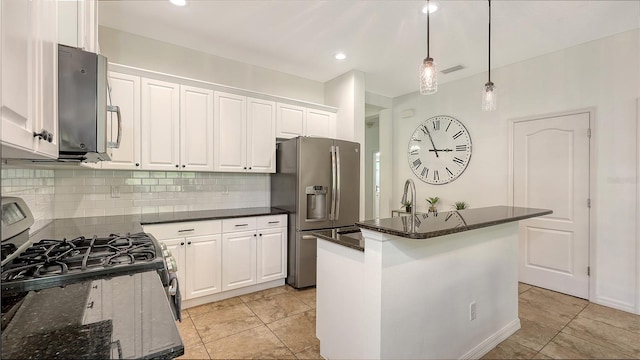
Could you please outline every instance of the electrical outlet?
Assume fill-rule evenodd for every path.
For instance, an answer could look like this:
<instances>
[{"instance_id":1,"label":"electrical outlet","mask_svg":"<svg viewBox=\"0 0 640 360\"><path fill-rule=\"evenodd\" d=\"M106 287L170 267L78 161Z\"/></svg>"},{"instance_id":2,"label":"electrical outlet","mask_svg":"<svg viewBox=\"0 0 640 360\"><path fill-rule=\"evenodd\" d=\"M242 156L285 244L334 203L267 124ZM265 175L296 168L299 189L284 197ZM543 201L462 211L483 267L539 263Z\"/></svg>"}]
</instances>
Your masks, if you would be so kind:
<instances>
[{"instance_id":1,"label":"electrical outlet","mask_svg":"<svg viewBox=\"0 0 640 360\"><path fill-rule=\"evenodd\" d=\"M111 198L120 198L120 191L119 186L115 185L114 185L112 186L111 187Z\"/></svg>"},{"instance_id":2,"label":"electrical outlet","mask_svg":"<svg viewBox=\"0 0 640 360\"><path fill-rule=\"evenodd\" d=\"M476 302L474 301L472 302L471 302L469 307L470 309L469 316L471 321L475 320L477 316L477 309Z\"/></svg>"}]
</instances>

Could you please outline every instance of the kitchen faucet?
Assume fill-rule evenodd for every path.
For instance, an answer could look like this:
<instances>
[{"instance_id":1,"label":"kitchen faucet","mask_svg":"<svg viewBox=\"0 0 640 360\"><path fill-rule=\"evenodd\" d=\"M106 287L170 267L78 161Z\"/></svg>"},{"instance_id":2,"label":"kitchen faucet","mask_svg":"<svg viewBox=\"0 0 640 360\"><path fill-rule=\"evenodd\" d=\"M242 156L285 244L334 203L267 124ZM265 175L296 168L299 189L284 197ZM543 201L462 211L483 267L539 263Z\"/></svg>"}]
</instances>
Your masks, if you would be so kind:
<instances>
[{"instance_id":1,"label":"kitchen faucet","mask_svg":"<svg viewBox=\"0 0 640 360\"><path fill-rule=\"evenodd\" d=\"M401 203L406 203L407 201L407 193L410 185L411 191L411 231L415 233L415 218L416 198L416 194L415 185L412 179L407 179L404 185L404 190Z\"/></svg>"}]
</instances>

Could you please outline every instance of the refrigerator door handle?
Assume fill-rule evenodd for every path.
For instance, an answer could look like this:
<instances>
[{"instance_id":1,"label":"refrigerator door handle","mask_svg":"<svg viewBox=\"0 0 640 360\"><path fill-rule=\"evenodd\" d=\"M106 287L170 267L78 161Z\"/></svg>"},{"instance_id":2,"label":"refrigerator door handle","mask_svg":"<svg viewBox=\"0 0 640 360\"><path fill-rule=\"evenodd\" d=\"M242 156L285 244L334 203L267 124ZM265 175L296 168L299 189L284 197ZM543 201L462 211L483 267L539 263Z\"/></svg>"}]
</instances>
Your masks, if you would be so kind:
<instances>
[{"instance_id":1,"label":"refrigerator door handle","mask_svg":"<svg viewBox=\"0 0 640 360\"><path fill-rule=\"evenodd\" d=\"M335 199L336 197L335 204L335 213L334 220L339 220L340 204L341 181L340 176L341 171L340 162L340 155L339 146L335 145L336 163L336 184Z\"/></svg>"},{"instance_id":2,"label":"refrigerator door handle","mask_svg":"<svg viewBox=\"0 0 640 360\"><path fill-rule=\"evenodd\" d=\"M330 220L336 220L336 201L337 181L336 179L337 175L336 158L336 154L335 147L331 146L330 150L331 154L331 161L332 183L331 201L330 212Z\"/></svg>"}]
</instances>

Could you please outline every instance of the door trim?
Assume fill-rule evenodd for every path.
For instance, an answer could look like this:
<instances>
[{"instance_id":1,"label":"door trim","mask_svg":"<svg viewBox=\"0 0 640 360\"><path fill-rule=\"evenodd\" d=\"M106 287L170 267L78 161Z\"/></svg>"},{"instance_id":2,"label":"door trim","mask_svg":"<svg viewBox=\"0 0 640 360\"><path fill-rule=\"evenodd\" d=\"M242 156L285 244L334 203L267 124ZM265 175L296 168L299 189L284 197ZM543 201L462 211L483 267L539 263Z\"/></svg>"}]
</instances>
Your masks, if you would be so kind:
<instances>
[{"instance_id":1,"label":"door trim","mask_svg":"<svg viewBox=\"0 0 640 360\"><path fill-rule=\"evenodd\" d=\"M640 98L637 98L636 103L636 163L637 161L636 168L636 288L635 309L635 313L640 315L640 219L640 195Z\"/></svg>"},{"instance_id":2,"label":"door trim","mask_svg":"<svg viewBox=\"0 0 640 360\"><path fill-rule=\"evenodd\" d=\"M589 236L589 256L588 263L590 268L589 287L588 293L590 302L597 299L596 289L597 279L597 269L595 266L597 257L596 238L597 230L596 232L597 207L595 203L597 192L596 159L593 155L597 153L595 145L598 133L596 127L596 107L588 107L579 109L559 112L548 113L523 117L510 118L508 122L508 164L507 198L508 204L513 204L514 198L514 166L513 162L514 158L514 127L516 123L539 120L563 116L583 114L589 114L589 125L591 129L591 136L589 144L589 197L591 200L591 207L589 213L589 228L588 232ZM640 265L639 267L639 283L640 281ZM640 298L640 289L637 296Z\"/></svg>"}]
</instances>

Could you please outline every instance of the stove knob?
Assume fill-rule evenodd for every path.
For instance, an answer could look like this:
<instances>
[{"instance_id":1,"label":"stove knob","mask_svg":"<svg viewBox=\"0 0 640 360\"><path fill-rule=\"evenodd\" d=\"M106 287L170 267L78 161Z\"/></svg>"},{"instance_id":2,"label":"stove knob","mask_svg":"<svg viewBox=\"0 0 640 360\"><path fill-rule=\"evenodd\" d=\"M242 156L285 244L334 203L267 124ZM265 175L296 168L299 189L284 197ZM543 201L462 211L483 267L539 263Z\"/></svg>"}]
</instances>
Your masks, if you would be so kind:
<instances>
[{"instance_id":1,"label":"stove knob","mask_svg":"<svg viewBox=\"0 0 640 360\"><path fill-rule=\"evenodd\" d=\"M166 259L168 271L171 273L179 271L178 270L177 263L173 257Z\"/></svg>"},{"instance_id":2,"label":"stove knob","mask_svg":"<svg viewBox=\"0 0 640 360\"><path fill-rule=\"evenodd\" d=\"M167 250L167 247L165 243L161 242L160 243L160 247L162 251Z\"/></svg>"},{"instance_id":3,"label":"stove knob","mask_svg":"<svg viewBox=\"0 0 640 360\"><path fill-rule=\"evenodd\" d=\"M163 251L163 256L164 258L168 258L172 256L172 252L171 254L170 250L166 249L164 250Z\"/></svg>"}]
</instances>

